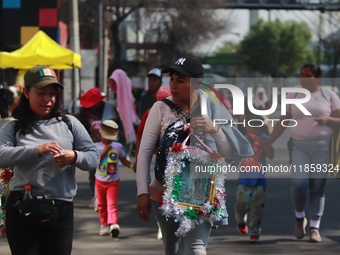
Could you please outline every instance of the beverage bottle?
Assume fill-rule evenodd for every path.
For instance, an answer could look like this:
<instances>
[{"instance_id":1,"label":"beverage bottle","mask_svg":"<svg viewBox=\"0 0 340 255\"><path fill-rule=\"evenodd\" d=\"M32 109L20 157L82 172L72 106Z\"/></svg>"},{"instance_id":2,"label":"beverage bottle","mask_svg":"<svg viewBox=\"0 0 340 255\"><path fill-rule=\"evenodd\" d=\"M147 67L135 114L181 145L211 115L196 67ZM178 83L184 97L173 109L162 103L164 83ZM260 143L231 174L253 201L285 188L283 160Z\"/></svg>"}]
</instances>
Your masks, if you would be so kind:
<instances>
[{"instance_id":1,"label":"beverage bottle","mask_svg":"<svg viewBox=\"0 0 340 255\"><path fill-rule=\"evenodd\" d=\"M29 185L25 185L25 192L23 198L23 200L28 199L33 199L33 197L31 193L31 186Z\"/></svg>"}]
</instances>

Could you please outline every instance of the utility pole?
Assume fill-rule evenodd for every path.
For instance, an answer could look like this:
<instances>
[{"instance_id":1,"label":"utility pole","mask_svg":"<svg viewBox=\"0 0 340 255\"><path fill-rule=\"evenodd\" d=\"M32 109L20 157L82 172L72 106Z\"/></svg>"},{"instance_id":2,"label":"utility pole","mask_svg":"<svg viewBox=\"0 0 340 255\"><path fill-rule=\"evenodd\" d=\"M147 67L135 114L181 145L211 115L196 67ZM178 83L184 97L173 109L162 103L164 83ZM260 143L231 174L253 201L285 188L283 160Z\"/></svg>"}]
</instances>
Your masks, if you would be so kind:
<instances>
[{"instance_id":1,"label":"utility pole","mask_svg":"<svg viewBox=\"0 0 340 255\"><path fill-rule=\"evenodd\" d=\"M321 63L321 51L322 43L323 27L323 12L320 12L319 14L318 29L317 33L318 37L318 41L317 54L317 64L320 65Z\"/></svg>"},{"instance_id":2,"label":"utility pole","mask_svg":"<svg viewBox=\"0 0 340 255\"><path fill-rule=\"evenodd\" d=\"M69 26L70 30L70 48L75 52L80 54L80 50L79 29L79 24L78 5L78 1L76 0L70 0L69 2L68 0L69 6L69 12L70 22ZM77 68L73 68L72 71L72 100L73 100L77 97L78 97L80 89L80 78L79 69ZM74 108L75 105L73 103L73 108ZM75 109L72 109L73 113Z\"/></svg>"},{"instance_id":3,"label":"utility pole","mask_svg":"<svg viewBox=\"0 0 340 255\"><path fill-rule=\"evenodd\" d=\"M104 86L104 48L103 31L104 33L103 26L103 0L99 0L98 9L98 38L99 42L98 59L98 83L99 89L106 94L107 92L106 86Z\"/></svg>"}]
</instances>

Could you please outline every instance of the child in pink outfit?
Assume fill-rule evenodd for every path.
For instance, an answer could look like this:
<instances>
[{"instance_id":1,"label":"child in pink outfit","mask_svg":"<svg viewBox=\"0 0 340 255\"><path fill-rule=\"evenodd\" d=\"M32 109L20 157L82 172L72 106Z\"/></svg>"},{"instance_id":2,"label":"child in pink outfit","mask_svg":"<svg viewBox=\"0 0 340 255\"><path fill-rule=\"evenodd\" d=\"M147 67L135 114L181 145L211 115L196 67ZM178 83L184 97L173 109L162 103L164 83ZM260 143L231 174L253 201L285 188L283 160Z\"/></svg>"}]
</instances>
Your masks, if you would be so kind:
<instances>
[{"instance_id":1,"label":"child in pink outfit","mask_svg":"<svg viewBox=\"0 0 340 255\"><path fill-rule=\"evenodd\" d=\"M120 176L118 170L118 160L120 160L125 167L133 168L133 165L126 157L122 144L114 141L117 137L119 131L117 123L112 120L104 120L100 127L101 142L95 143L97 148L100 153L100 162L95 175L96 179L95 183L98 202L98 208L99 216L101 227L98 235L110 235L114 238L118 237L120 230L118 223L118 196L120 180Z\"/></svg>"}]
</instances>

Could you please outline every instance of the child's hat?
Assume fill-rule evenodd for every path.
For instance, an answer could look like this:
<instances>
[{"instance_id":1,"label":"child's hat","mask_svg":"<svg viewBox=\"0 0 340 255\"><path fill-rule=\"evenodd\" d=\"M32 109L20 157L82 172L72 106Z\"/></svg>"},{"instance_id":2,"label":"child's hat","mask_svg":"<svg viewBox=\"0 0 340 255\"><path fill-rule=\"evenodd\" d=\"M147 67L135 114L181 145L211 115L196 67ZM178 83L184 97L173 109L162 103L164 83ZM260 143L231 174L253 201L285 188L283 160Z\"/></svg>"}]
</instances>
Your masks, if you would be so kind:
<instances>
[{"instance_id":1,"label":"child's hat","mask_svg":"<svg viewBox=\"0 0 340 255\"><path fill-rule=\"evenodd\" d=\"M118 135L119 131L119 127L117 123L115 121L111 120L106 120L101 123L101 124L99 132L102 137L108 140L112 140L112 141L116 139Z\"/></svg>"}]
</instances>

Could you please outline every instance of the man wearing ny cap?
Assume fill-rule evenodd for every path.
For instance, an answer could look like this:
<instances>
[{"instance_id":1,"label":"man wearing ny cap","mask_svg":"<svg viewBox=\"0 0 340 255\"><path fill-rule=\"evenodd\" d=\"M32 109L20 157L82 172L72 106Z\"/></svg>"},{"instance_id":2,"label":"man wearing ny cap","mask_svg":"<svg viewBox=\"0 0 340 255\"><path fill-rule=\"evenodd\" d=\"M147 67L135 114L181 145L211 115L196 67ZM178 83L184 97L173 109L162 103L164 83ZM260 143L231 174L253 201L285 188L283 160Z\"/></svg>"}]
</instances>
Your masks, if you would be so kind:
<instances>
[{"instance_id":1,"label":"man wearing ny cap","mask_svg":"<svg viewBox=\"0 0 340 255\"><path fill-rule=\"evenodd\" d=\"M162 137L179 137L179 132L184 130L183 120L185 115L190 115L190 134L196 134L190 137L190 145L194 146L202 142L211 150L219 154L232 162L239 162L243 157L253 154L250 144L242 134L233 125L214 125L212 119L224 118L231 119L231 115L222 103L218 102L217 96L212 93L208 94L206 86L201 88L204 75L204 69L202 65L197 59L182 56L174 64L162 70L163 73L170 73L170 87L171 95L169 105L164 101L158 101L154 103L147 118L138 155L137 174L137 212L140 218L146 221L150 220L150 212L152 208L162 231L165 254L184 254L203 255L207 254L206 249L211 230L212 223L201 218L195 223L190 218L194 209L188 207L188 215L181 213L182 209L178 207L178 201L169 190L175 185L171 180L173 171L179 166L182 172L182 166L174 156L176 154L168 154L174 147L170 140L162 140ZM153 149L158 147L156 157L155 174L149 183L149 167L151 163ZM225 203L222 198L218 203L221 207L214 212L225 213ZM179 182L176 185L175 193L180 190L191 192ZM205 105L208 109L206 114L200 112ZM203 210L200 212L196 211L199 218L204 214ZM176 143L182 145L183 140L175 140ZM182 184L187 180L181 176ZM220 195L218 199L225 196L219 193ZM188 163L193 159L188 158Z\"/></svg>"},{"instance_id":2,"label":"man wearing ny cap","mask_svg":"<svg viewBox=\"0 0 340 255\"><path fill-rule=\"evenodd\" d=\"M138 107L138 113L140 119L146 111L151 108L154 103L155 101L156 103L156 94L158 90L162 84L162 75L161 70L157 69L159 68L155 68L151 70L150 70L147 76L148 78L148 90L141 95L141 99L140 99Z\"/></svg>"}]
</instances>

